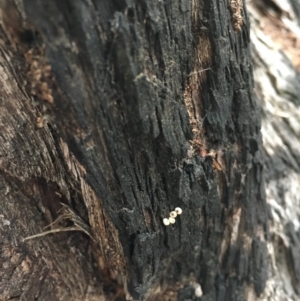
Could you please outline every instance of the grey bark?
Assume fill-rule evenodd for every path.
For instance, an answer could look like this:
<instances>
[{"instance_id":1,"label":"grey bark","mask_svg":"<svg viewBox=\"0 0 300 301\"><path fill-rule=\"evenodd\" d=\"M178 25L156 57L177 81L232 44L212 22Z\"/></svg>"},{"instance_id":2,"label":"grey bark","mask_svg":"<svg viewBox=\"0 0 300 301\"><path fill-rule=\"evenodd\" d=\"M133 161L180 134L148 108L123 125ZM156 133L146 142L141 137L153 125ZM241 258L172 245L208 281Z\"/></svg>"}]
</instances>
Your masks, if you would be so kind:
<instances>
[{"instance_id":1,"label":"grey bark","mask_svg":"<svg viewBox=\"0 0 300 301\"><path fill-rule=\"evenodd\" d=\"M249 23L244 4L240 1L52 1L25 0L2 2L1 87L0 133L1 149L1 216L0 297L4 300L129 300L250 300L263 292L267 278L267 241L269 237L267 225L267 210L264 187L262 142L260 130L260 113L254 97L250 51ZM162 221L176 207L181 207L183 212L174 225L165 226Z\"/></svg>"},{"instance_id":2,"label":"grey bark","mask_svg":"<svg viewBox=\"0 0 300 301\"><path fill-rule=\"evenodd\" d=\"M251 14L252 40L255 87L262 113L262 129L266 167L266 194L269 210L270 240L268 244L268 279L265 291L261 296L260 300L299 300L300 243L299 236L300 197L299 158L299 123L300 117L299 106L300 102L299 51L300 2L292 1L249 1L248 8Z\"/></svg>"}]
</instances>

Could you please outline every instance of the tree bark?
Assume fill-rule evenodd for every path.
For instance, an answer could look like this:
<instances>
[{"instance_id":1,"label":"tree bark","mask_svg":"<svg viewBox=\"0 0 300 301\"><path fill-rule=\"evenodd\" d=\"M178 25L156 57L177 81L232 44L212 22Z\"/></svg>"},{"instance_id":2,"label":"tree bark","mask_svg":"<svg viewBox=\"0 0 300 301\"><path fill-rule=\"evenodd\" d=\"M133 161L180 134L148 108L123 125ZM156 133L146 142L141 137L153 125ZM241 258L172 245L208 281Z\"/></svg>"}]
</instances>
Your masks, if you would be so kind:
<instances>
[{"instance_id":1,"label":"tree bark","mask_svg":"<svg viewBox=\"0 0 300 301\"><path fill-rule=\"evenodd\" d=\"M299 73L300 69L299 35L300 13L300 2L291 0L286 2L276 1L249 1L248 8L251 14L252 26L252 41L255 85L255 89L262 112L262 128L265 158L266 192L269 214L270 241L268 243L268 278L265 291L261 296L260 300L299 300L300 286L300 261L299 218L300 214L299 173L300 168L299 145L300 132L299 127L300 114L299 107L300 83Z\"/></svg>"},{"instance_id":2,"label":"tree bark","mask_svg":"<svg viewBox=\"0 0 300 301\"><path fill-rule=\"evenodd\" d=\"M121 1L61 1L18 0L2 2L1 53L0 168L1 220L0 297L4 300L217 300L253 300L263 292L267 279L267 242L269 238L263 173L264 165L259 111L253 92L248 14L242 1L139 1L135 0ZM184 210L173 225L165 226L162 222L176 206Z\"/></svg>"}]
</instances>

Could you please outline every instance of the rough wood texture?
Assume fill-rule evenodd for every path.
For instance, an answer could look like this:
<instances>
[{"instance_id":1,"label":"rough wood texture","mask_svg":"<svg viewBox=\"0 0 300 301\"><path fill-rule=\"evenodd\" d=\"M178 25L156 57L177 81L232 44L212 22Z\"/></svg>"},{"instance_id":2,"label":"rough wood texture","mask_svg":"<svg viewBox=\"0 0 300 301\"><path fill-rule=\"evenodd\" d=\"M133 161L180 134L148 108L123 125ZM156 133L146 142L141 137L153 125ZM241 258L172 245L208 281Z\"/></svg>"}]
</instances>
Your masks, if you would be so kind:
<instances>
[{"instance_id":1,"label":"rough wood texture","mask_svg":"<svg viewBox=\"0 0 300 301\"><path fill-rule=\"evenodd\" d=\"M262 129L266 161L266 192L269 209L270 225L270 241L268 245L268 280L266 289L260 300L299 300L300 288L300 242L299 238L300 196L300 179L299 174L300 168L299 143L300 131L299 127L300 113L299 107L300 101L300 52L299 48L300 38L300 5L299 1L249 1L249 8L252 18L252 35L254 70L256 85L256 91L262 110Z\"/></svg>"},{"instance_id":2,"label":"rough wood texture","mask_svg":"<svg viewBox=\"0 0 300 301\"><path fill-rule=\"evenodd\" d=\"M267 212L264 189L262 145L260 130L260 115L252 92L253 84L249 47L249 26L247 14L241 1L133 1L72 1L52 1L25 0L21 1L1 1L3 34L1 58L2 80L0 137L1 141L1 197L4 201L1 236L6 237L0 261L7 265L0 278L0 297L5 300L15 297L26 300L29 293L37 300L68 300L73 297L83 301L98 298L132 298L138 300L199 300L203 290L202 300L252 300L264 290L267 277ZM53 230L71 228L79 231L50 234L23 242L22 238L42 232L44 227L54 221ZM165 227L161 221L178 205L184 210L174 225ZM18 272L27 253L30 260L30 273ZM21 259L12 261L14 249ZM44 273L41 267L45 260L48 268Z\"/></svg>"},{"instance_id":3,"label":"rough wood texture","mask_svg":"<svg viewBox=\"0 0 300 301\"><path fill-rule=\"evenodd\" d=\"M85 295L87 286L95 281L91 278L94 269L88 239L82 235L68 235L63 233L51 237L46 236L42 239L30 240L24 243L22 239L30 235L42 232L44 227L51 223L61 206L59 202L72 197L75 204L79 194L75 192L76 187L71 188L75 182L72 178L71 173L66 173L63 162L60 155L57 151L57 146L48 128L44 128L42 131L36 130L34 122L35 118L34 113L30 107L30 101L28 97L19 86L16 75L11 71L15 69L8 60L7 54L2 49L0 62L1 70L1 108L0 112L1 128L0 146L1 151L0 170L1 177L0 186L1 203L0 216L1 227L0 292L1 300L49 300L49 296L60 296L63 300L68 294L72 296ZM73 285L80 282L78 286Z\"/></svg>"}]
</instances>

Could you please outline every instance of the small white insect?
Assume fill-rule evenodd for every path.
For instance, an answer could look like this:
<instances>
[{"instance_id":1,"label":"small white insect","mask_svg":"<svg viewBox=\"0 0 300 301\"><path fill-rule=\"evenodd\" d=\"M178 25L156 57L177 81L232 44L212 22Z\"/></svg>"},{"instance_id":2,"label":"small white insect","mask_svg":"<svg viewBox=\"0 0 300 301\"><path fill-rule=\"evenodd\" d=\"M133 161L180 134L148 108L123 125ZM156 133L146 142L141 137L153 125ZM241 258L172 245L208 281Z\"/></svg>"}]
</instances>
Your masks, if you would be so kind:
<instances>
[{"instance_id":1,"label":"small white insect","mask_svg":"<svg viewBox=\"0 0 300 301\"><path fill-rule=\"evenodd\" d=\"M164 218L163 221L164 225L167 226L171 223L170 222L168 218Z\"/></svg>"},{"instance_id":2,"label":"small white insect","mask_svg":"<svg viewBox=\"0 0 300 301\"><path fill-rule=\"evenodd\" d=\"M176 207L175 210L175 212L178 214L176 215L181 215L182 213L182 209L180 207Z\"/></svg>"},{"instance_id":3,"label":"small white insect","mask_svg":"<svg viewBox=\"0 0 300 301\"><path fill-rule=\"evenodd\" d=\"M177 212L175 211L171 211L170 213L170 217L175 218L176 218L177 214Z\"/></svg>"},{"instance_id":4,"label":"small white insect","mask_svg":"<svg viewBox=\"0 0 300 301\"><path fill-rule=\"evenodd\" d=\"M169 217L169 222L172 224L176 223L175 222L175 218L171 217Z\"/></svg>"}]
</instances>

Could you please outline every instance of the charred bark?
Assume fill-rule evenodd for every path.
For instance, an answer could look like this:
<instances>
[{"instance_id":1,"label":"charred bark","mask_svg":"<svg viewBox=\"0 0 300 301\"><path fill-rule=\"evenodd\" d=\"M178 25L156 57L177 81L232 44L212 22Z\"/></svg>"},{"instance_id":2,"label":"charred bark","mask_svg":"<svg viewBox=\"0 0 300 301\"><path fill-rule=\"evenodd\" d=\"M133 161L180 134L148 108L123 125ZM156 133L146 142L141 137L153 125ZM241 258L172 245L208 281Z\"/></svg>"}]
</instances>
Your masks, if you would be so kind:
<instances>
[{"instance_id":1,"label":"charred bark","mask_svg":"<svg viewBox=\"0 0 300 301\"><path fill-rule=\"evenodd\" d=\"M1 87L1 173L2 225L0 295L2 299L41 300L100 300L132 298L139 300L249 300L263 292L267 278L267 208L265 202L260 114L252 91L253 84L249 42L249 21L242 1L53 1L23 0L2 2ZM174 224L166 227L162 221L176 207L181 207L183 211Z\"/></svg>"}]
</instances>

